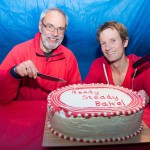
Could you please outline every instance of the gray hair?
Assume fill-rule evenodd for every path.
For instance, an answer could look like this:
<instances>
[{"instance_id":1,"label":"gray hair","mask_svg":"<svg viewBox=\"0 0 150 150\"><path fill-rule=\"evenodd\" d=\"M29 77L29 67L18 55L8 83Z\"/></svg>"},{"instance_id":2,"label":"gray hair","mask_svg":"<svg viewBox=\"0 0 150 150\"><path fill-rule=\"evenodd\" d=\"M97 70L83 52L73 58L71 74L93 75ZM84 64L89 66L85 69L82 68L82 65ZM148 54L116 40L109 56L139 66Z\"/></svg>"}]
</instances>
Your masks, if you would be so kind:
<instances>
[{"instance_id":1,"label":"gray hair","mask_svg":"<svg viewBox=\"0 0 150 150\"><path fill-rule=\"evenodd\" d=\"M40 17L40 21L42 21L47 13L54 11L57 11L61 13L64 17L66 21L65 26L66 24L65 28L67 28L68 24L68 18L64 12L58 8L49 8L45 10L41 13Z\"/></svg>"}]
</instances>

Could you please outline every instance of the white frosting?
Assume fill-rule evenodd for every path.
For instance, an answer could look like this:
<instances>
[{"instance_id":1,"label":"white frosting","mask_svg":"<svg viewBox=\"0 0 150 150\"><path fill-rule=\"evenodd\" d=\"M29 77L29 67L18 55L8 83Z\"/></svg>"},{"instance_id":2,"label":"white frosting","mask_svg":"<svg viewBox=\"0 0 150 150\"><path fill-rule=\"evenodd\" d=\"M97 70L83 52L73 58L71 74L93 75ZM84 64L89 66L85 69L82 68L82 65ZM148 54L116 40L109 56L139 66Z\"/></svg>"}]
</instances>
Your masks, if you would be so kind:
<instances>
[{"instance_id":1,"label":"white frosting","mask_svg":"<svg viewBox=\"0 0 150 150\"><path fill-rule=\"evenodd\" d=\"M82 85L74 85L62 88L55 91L49 94L48 99L48 125L52 132L58 136L67 139L73 140L87 142L87 140L91 142L95 141L96 142L102 141L103 142L108 141L124 140L132 137L140 133L141 129L142 117L143 113L143 109L145 106L145 101L140 97L139 97L137 93L127 89L120 87L113 86L101 84L84 84Z\"/></svg>"},{"instance_id":2,"label":"white frosting","mask_svg":"<svg viewBox=\"0 0 150 150\"><path fill-rule=\"evenodd\" d=\"M64 115L63 116L61 111L61 116L57 111L54 115L49 121L52 127L53 127L60 133L64 135L76 138L83 138L86 140L95 140L106 139L122 137L132 134L137 131L140 127L141 126L143 110L138 113L134 114L130 116L117 116L109 118L107 117L102 117L96 118L98 117L92 117L87 119L83 118L69 118Z\"/></svg>"},{"instance_id":3,"label":"white frosting","mask_svg":"<svg viewBox=\"0 0 150 150\"><path fill-rule=\"evenodd\" d=\"M66 104L67 105L74 107L109 107L113 107L124 106L128 105L131 101L132 100L131 97L124 93L115 89L101 88L93 88L86 90L87 94L86 92L85 94L85 89L81 89L69 90L65 91L60 97L60 101ZM102 96L101 94L102 92ZM107 106L105 105L107 104Z\"/></svg>"}]
</instances>

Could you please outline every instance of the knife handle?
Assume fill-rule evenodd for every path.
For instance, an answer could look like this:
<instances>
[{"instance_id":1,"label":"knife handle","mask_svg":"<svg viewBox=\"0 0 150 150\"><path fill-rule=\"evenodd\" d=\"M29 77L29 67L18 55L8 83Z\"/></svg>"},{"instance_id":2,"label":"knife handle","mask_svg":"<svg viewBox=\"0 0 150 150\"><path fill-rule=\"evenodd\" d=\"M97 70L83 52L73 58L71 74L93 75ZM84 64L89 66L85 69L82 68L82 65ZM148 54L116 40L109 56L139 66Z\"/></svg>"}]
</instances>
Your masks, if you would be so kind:
<instances>
[{"instance_id":1,"label":"knife handle","mask_svg":"<svg viewBox=\"0 0 150 150\"><path fill-rule=\"evenodd\" d=\"M134 62L132 66L134 67L132 68L136 68L140 66L145 63L145 62L150 60L150 54L148 54L146 55L135 62Z\"/></svg>"}]
</instances>

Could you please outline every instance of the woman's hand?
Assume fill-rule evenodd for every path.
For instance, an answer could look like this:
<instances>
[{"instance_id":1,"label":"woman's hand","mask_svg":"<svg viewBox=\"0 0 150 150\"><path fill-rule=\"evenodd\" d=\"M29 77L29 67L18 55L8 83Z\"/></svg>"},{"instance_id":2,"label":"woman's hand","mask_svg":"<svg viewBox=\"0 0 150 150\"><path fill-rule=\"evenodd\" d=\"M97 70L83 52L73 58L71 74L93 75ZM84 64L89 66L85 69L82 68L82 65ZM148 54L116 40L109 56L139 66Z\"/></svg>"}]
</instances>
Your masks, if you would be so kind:
<instances>
[{"instance_id":1,"label":"woman's hand","mask_svg":"<svg viewBox=\"0 0 150 150\"><path fill-rule=\"evenodd\" d=\"M145 99L146 105L148 104L150 100L149 97L145 91L146 90L141 90L137 93L139 94Z\"/></svg>"}]
</instances>

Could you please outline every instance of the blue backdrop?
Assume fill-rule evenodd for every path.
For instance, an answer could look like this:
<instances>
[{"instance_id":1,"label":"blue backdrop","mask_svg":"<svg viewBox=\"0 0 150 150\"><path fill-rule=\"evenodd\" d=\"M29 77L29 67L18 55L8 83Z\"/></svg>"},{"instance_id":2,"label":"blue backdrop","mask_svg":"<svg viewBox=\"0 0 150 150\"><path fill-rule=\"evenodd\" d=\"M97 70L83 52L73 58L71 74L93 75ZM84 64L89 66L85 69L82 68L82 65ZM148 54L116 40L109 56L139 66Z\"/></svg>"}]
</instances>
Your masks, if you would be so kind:
<instances>
[{"instance_id":1,"label":"blue backdrop","mask_svg":"<svg viewBox=\"0 0 150 150\"><path fill-rule=\"evenodd\" d=\"M98 57L102 55L100 47L96 39L96 32L98 27L106 21L115 20L122 23L127 27L130 39L129 45L125 52L128 54L133 53L142 56L150 52L150 16L149 18L150 10L150 4L149 0L1 0L0 3L0 64L13 46L24 41L31 39L38 31L38 24L40 13L45 9L49 7L57 7L62 9L68 15L69 19L69 24L65 36L63 43L66 46L74 53L78 61L80 71L83 79L86 75L93 60Z\"/></svg>"}]
</instances>

